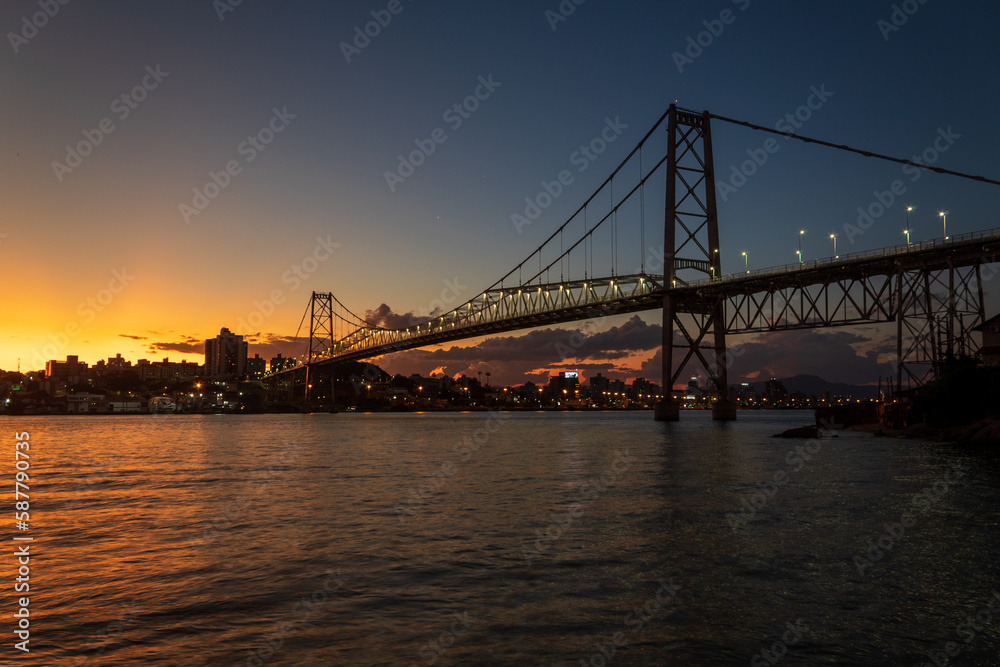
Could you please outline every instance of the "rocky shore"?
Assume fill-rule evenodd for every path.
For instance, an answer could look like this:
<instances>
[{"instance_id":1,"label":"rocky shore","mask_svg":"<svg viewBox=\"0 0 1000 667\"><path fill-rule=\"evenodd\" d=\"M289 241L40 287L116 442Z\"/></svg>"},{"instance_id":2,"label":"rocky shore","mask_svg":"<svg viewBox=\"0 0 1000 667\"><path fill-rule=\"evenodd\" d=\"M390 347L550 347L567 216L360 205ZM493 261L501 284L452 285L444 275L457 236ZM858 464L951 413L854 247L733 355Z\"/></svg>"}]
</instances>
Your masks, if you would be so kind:
<instances>
[{"instance_id":1,"label":"rocky shore","mask_svg":"<svg viewBox=\"0 0 1000 667\"><path fill-rule=\"evenodd\" d=\"M933 427L926 424L916 424L903 429L890 429L878 424L855 425L848 428L852 430L870 433L877 437L900 437L945 442L988 444L1000 445L1000 417L990 417L967 425L944 428Z\"/></svg>"}]
</instances>

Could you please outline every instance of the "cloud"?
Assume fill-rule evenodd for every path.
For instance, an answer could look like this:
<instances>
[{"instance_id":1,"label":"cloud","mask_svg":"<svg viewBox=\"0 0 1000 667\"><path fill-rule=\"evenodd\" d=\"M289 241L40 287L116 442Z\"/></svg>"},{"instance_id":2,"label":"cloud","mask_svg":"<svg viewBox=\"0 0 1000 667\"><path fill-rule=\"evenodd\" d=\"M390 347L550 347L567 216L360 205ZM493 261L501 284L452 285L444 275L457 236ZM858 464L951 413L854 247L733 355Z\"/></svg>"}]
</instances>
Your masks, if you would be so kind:
<instances>
[{"instance_id":1,"label":"cloud","mask_svg":"<svg viewBox=\"0 0 1000 667\"><path fill-rule=\"evenodd\" d=\"M164 352L176 352L184 354L200 354L204 353L205 345L204 340L188 337L184 340L175 342L155 342L147 344L147 351L151 353Z\"/></svg>"},{"instance_id":2,"label":"cloud","mask_svg":"<svg viewBox=\"0 0 1000 667\"><path fill-rule=\"evenodd\" d=\"M879 376L893 375L892 364L878 360L888 351L883 336L866 336L856 330L829 330L811 329L760 334L751 340L738 344L731 340L729 345L733 362L729 374L730 384L743 380L759 380L764 375L782 378L803 374L819 376L828 381L855 384L865 384L875 382ZM894 342L891 351L895 352Z\"/></svg>"},{"instance_id":3,"label":"cloud","mask_svg":"<svg viewBox=\"0 0 1000 667\"><path fill-rule=\"evenodd\" d=\"M403 314L394 313L390 307L386 304L382 303L376 309L365 311L364 317L365 321L372 325L388 329L403 329L427 322L440 314L440 309L436 309L429 315L424 316L410 312Z\"/></svg>"},{"instance_id":4,"label":"cloud","mask_svg":"<svg viewBox=\"0 0 1000 667\"><path fill-rule=\"evenodd\" d=\"M142 336L123 334L119 334L119 338L120 337L136 340L147 340L148 338L149 337Z\"/></svg>"}]
</instances>

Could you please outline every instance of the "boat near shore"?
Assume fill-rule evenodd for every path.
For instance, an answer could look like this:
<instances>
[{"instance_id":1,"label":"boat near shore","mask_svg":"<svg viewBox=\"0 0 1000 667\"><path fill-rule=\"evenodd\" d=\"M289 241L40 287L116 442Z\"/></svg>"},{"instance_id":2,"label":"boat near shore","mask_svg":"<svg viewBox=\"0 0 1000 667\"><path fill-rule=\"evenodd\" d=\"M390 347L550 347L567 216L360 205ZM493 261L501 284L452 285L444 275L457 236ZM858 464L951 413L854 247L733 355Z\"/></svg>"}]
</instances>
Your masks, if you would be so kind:
<instances>
[{"instance_id":1,"label":"boat near shore","mask_svg":"<svg viewBox=\"0 0 1000 667\"><path fill-rule=\"evenodd\" d=\"M171 397L161 396L157 396L150 399L149 406L149 411L152 413L162 414L175 412L177 407L175 402Z\"/></svg>"}]
</instances>

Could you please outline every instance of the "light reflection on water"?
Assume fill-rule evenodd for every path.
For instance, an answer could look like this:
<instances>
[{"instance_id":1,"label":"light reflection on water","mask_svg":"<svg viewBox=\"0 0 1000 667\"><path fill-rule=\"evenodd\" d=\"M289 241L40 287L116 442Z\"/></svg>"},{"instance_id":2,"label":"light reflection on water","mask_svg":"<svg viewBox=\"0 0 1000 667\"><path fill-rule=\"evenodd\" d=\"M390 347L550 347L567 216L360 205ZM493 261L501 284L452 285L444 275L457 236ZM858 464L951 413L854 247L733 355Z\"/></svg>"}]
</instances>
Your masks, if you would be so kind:
<instances>
[{"instance_id":1,"label":"light reflection on water","mask_svg":"<svg viewBox=\"0 0 1000 667\"><path fill-rule=\"evenodd\" d=\"M712 423L707 412L685 412L680 423L656 424L648 413L438 414L0 418L8 433L27 429L32 441L32 654L50 665L331 665L600 664L749 664L756 654L792 637L780 664L921 664L952 640L963 648L959 664L987 664L1000 654L1000 618L969 642L956 634L956 625L985 606L1000 582L998 513L1000 485L996 455L929 443L875 439L848 432L822 443L809 460L787 455L804 441L773 439L770 435L811 420L811 412L741 412L737 423ZM913 496L940 481L957 457L969 468L862 576L855 560L913 505ZM760 510L734 531L732 517L756 494ZM770 496L763 487L781 471L788 479ZM5 586L4 608L13 608L13 592ZM796 621L809 630L787 634Z\"/></svg>"}]
</instances>

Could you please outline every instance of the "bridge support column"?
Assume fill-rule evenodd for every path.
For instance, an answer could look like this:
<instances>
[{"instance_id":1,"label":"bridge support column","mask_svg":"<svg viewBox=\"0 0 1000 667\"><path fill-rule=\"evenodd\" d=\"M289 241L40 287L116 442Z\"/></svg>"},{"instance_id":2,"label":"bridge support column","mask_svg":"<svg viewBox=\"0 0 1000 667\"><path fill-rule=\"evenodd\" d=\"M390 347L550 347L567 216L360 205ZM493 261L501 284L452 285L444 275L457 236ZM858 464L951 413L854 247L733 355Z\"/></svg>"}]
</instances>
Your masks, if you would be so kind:
<instances>
[{"instance_id":1,"label":"bridge support column","mask_svg":"<svg viewBox=\"0 0 1000 667\"><path fill-rule=\"evenodd\" d=\"M660 402L655 405L654 410L654 419L657 421L679 421L680 404L668 396L663 398Z\"/></svg>"},{"instance_id":2,"label":"bridge support column","mask_svg":"<svg viewBox=\"0 0 1000 667\"><path fill-rule=\"evenodd\" d=\"M717 280L722 278L713 157L709 114L681 110L671 105L668 114L668 132L664 230L664 274L662 371L664 400L654 416L658 420L677 420L680 407L672 400L673 386L677 383L689 361L698 360L718 397L713 413L714 420L736 420L736 404L729 401L725 299L697 296L679 301L674 291L697 279ZM674 348L684 354L674 368ZM675 332L681 337L675 342Z\"/></svg>"},{"instance_id":3,"label":"bridge support column","mask_svg":"<svg viewBox=\"0 0 1000 667\"><path fill-rule=\"evenodd\" d=\"M737 411L738 407L736 403L727 399L720 399L713 405L712 412L712 419L718 421L733 421L737 419Z\"/></svg>"}]
</instances>

